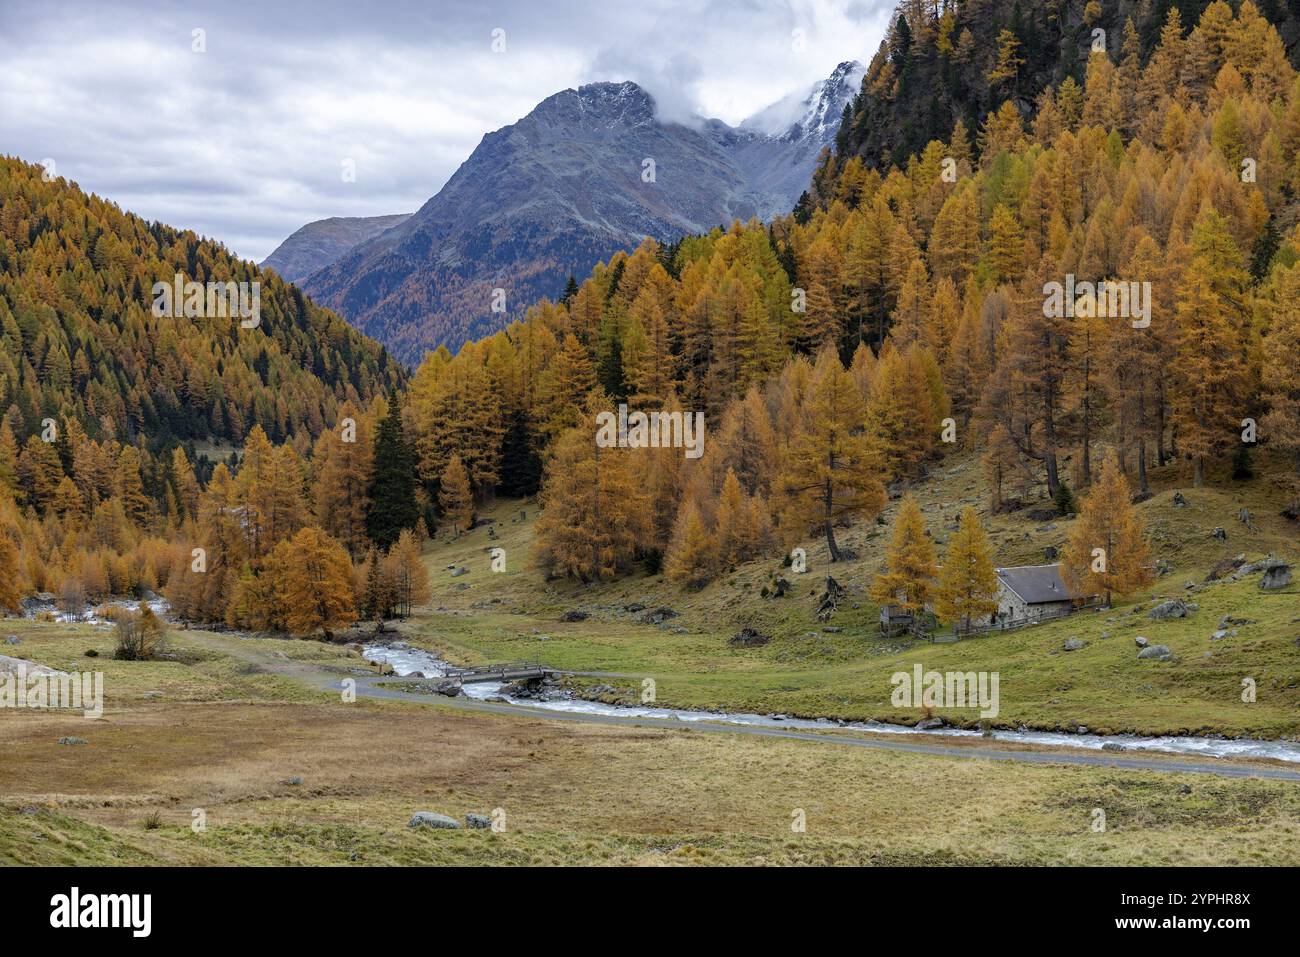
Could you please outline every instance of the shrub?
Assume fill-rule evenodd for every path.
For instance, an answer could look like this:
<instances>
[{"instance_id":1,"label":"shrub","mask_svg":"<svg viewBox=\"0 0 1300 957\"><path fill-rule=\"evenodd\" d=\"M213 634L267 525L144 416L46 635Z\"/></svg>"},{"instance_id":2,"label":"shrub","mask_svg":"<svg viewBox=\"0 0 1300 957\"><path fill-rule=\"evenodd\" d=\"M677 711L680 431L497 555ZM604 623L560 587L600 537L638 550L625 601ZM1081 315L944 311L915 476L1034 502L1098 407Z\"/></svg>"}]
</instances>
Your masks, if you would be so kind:
<instances>
[{"instance_id":1,"label":"shrub","mask_svg":"<svg viewBox=\"0 0 1300 957\"><path fill-rule=\"evenodd\" d=\"M114 657L119 660L137 661L152 660L165 649L167 634L165 624L146 604L142 603L137 611L128 611L117 617L115 628L117 642Z\"/></svg>"}]
</instances>

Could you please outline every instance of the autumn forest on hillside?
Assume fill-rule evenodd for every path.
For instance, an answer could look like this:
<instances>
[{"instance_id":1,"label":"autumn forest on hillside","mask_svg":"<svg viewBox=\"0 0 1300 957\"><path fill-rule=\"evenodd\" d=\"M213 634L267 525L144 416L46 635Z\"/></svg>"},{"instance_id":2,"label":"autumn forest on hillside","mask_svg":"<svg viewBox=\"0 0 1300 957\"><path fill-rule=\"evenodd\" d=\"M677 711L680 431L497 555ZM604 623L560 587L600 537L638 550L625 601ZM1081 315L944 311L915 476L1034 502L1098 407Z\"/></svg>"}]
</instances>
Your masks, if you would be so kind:
<instances>
[{"instance_id":1,"label":"autumn forest on hillside","mask_svg":"<svg viewBox=\"0 0 1300 957\"><path fill-rule=\"evenodd\" d=\"M871 597L964 622L987 612L994 558L975 509L966 510L945 554L936 552L908 490L954 452L980 454L992 512L1047 505L1074 519L1062 571L1085 595L1127 594L1151 580L1155 561L1132 503L1149 494L1148 468L1173 464L1196 486L1230 482L1263 457L1288 463L1293 518L1300 516L1300 319L1300 82L1274 26L1249 2L1208 4L1195 22L1146 2L1086 57L1086 68L1029 91L1031 66L1044 60L1042 28L1006 17L986 50L971 38L991 25L989 3L905 3L807 192L791 215L620 252L501 332L403 370L381 349L284 282L203 239L144 221L14 158L0 162L0 523L0 601L14 609L25 594L51 591L72 605L159 591L182 619L306 635L402 613L428 599L420 542L469 530L484 502L537 495L542 511L530 560L539 576L597 582L645 570L694 590L750 560L776 558L815 535L835 560L851 559L836 530L878 518L891 496L904 496ZM877 155L865 119L909 99L932 71L978 77L989 108L977 121L961 117L907 157ZM150 286L173 275L262 282L262 326L253 330L150 317ZM594 417L623 403L634 409L704 413L708 434L699 460L675 448L604 448L593 442ZM1091 303L1051 316L1044 289L1067 279L1149 285L1150 324L1141 326ZM1109 567L1094 567L1097 543L1108 549Z\"/></svg>"}]
</instances>

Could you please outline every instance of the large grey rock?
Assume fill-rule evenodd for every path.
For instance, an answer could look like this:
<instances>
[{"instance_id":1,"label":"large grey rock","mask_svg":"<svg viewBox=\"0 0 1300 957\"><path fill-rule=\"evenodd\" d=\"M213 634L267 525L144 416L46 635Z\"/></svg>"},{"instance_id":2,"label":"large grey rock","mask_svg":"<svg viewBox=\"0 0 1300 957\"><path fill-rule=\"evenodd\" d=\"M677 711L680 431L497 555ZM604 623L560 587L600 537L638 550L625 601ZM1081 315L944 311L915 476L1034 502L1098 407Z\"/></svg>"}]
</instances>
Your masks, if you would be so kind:
<instances>
[{"instance_id":1,"label":"large grey rock","mask_svg":"<svg viewBox=\"0 0 1300 957\"><path fill-rule=\"evenodd\" d=\"M466 826L471 829L489 829L491 826L491 817L488 815L470 812L466 816Z\"/></svg>"},{"instance_id":2,"label":"large grey rock","mask_svg":"<svg viewBox=\"0 0 1300 957\"><path fill-rule=\"evenodd\" d=\"M1278 590L1289 586L1293 579L1291 565L1283 563L1277 563L1266 569L1261 579L1259 587L1263 590Z\"/></svg>"},{"instance_id":3,"label":"large grey rock","mask_svg":"<svg viewBox=\"0 0 1300 957\"><path fill-rule=\"evenodd\" d=\"M1161 644L1155 644L1142 649L1138 654L1139 659L1169 660L1173 657L1171 651L1168 646Z\"/></svg>"},{"instance_id":4,"label":"large grey rock","mask_svg":"<svg viewBox=\"0 0 1300 957\"><path fill-rule=\"evenodd\" d=\"M457 820L449 816L435 812L427 811L418 811L413 815L408 824L411 828L424 827L436 829L459 829L461 826Z\"/></svg>"},{"instance_id":5,"label":"large grey rock","mask_svg":"<svg viewBox=\"0 0 1300 957\"><path fill-rule=\"evenodd\" d=\"M1076 637L1071 637L1063 644L1063 650L1068 651L1081 650L1088 643Z\"/></svg>"},{"instance_id":6,"label":"large grey rock","mask_svg":"<svg viewBox=\"0 0 1300 957\"><path fill-rule=\"evenodd\" d=\"M1186 603L1178 599L1171 599L1160 604L1150 610L1148 617L1154 620L1166 620L1186 617L1189 609Z\"/></svg>"}]
</instances>

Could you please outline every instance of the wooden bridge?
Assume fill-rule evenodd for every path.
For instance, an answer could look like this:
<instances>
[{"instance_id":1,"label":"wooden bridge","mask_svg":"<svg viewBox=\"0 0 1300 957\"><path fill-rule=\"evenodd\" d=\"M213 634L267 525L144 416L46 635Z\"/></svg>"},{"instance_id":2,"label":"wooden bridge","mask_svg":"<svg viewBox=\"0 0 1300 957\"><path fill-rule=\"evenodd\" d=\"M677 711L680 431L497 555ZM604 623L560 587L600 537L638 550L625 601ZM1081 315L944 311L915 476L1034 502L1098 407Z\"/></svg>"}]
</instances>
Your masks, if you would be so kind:
<instances>
[{"instance_id":1,"label":"wooden bridge","mask_svg":"<svg viewBox=\"0 0 1300 957\"><path fill-rule=\"evenodd\" d=\"M491 681L535 680L560 673L555 669L544 666L539 662L514 662L516 663L496 664L473 668L462 668L448 667L444 669L445 678L462 684Z\"/></svg>"}]
</instances>

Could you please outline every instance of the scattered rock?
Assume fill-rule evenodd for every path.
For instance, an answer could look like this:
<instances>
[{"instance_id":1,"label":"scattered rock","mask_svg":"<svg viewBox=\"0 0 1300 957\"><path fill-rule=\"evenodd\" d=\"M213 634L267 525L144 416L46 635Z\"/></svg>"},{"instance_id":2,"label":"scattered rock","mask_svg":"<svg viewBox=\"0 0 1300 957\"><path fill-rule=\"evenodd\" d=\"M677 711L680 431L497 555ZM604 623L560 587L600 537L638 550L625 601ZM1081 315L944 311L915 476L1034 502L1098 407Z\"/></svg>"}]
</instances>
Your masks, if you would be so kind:
<instances>
[{"instance_id":1,"label":"scattered rock","mask_svg":"<svg viewBox=\"0 0 1300 957\"><path fill-rule=\"evenodd\" d=\"M435 693L449 697L454 697L463 696L465 693L460 683L453 680L446 680L439 683L433 687Z\"/></svg>"},{"instance_id":2,"label":"scattered rock","mask_svg":"<svg viewBox=\"0 0 1300 957\"><path fill-rule=\"evenodd\" d=\"M1173 656L1171 651L1168 646L1161 644L1144 647L1138 654L1138 659L1170 660Z\"/></svg>"},{"instance_id":3,"label":"scattered rock","mask_svg":"<svg viewBox=\"0 0 1300 957\"><path fill-rule=\"evenodd\" d=\"M20 643L20 639L14 635L9 635L5 640L6 645L17 645Z\"/></svg>"},{"instance_id":4,"label":"scattered rock","mask_svg":"<svg viewBox=\"0 0 1300 957\"><path fill-rule=\"evenodd\" d=\"M646 606L643 602L633 602L624 606L624 611L628 613L638 613L645 610Z\"/></svg>"},{"instance_id":5,"label":"scattered rock","mask_svg":"<svg viewBox=\"0 0 1300 957\"><path fill-rule=\"evenodd\" d=\"M452 577L459 577L468 574L469 570L463 566L453 566L451 569L451 573Z\"/></svg>"},{"instance_id":6,"label":"scattered rock","mask_svg":"<svg viewBox=\"0 0 1300 957\"><path fill-rule=\"evenodd\" d=\"M1143 636L1136 636L1134 640L1138 648L1146 648L1148 645L1148 639Z\"/></svg>"},{"instance_id":7,"label":"scattered rock","mask_svg":"<svg viewBox=\"0 0 1300 957\"><path fill-rule=\"evenodd\" d=\"M1293 579L1292 568L1289 564L1279 562L1266 569L1259 585L1261 590L1276 590L1284 588L1290 585Z\"/></svg>"},{"instance_id":8,"label":"scattered rock","mask_svg":"<svg viewBox=\"0 0 1300 957\"><path fill-rule=\"evenodd\" d=\"M558 619L562 622L579 622L587 620L589 616L587 612L579 610L568 610Z\"/></svg>"},{"instance_id":9,"label":"scattered rock","mask_svg":"<svg viewBox=\"0 0 1300 957\"><path fill-rule=\"evenodd\" d=\"M744 628L728 640L728 644L735 646L759 646L767 644L771 640L770 636L764 635L751 628Z\"/></svg>"},{"instance_id":10,"label":"scattered rock","mask_svg":"<svg viewBox=\"0 0 1300 957\"><path fill-rule=\"evenodd\" d=\"M1154 620L1166 620L1186 617L1190 607L1180 599L1172 599L1161 603L1148 612L1148 617Z\"/></svg>"},{"instance_id":11,"label":"scattered rock","mask_svg":"<svg viewBox=\"0 0 1300 957\"><path fill-rule=\"evenodd\" d=\"M1219 629L1212 633L1211 638L1212 641L1222 640L1228 636L1228 631L1224 629Z\"/></svg>"},{"instance_id":12,"label":"scattered rock","mask_svg":"<svg viewBox=\"0 0 1300 957\"><path fill-rule=\"evenodd\" d=\"M294 776L287 779L286 784L290 786L299 786L303 784L303 780L300 776Z\"/></svg>"},{"instance_id":13,"label":"scattered rock","mask_svg":"<svg viewBox=\"0 0 1300 957\"><path fill-rule=\"evenodd\" d=\"M470 812L466 814L466 826L471 829L490 829L491 825L491 817L488 815Z\"/></svg>"},{"instance_id":14,"label":"scattered rock","mask_svg":"<svg viewBox=\"0 0 1300 957\"><path fill-rule=\"evenodd\" d=\"M1079 650L1085 647L1088 643L1076 637L1070 637L1063 645L1063 650L1070 651Z\"/></svg>"},{"instance_id":15,"label":"scattered rock","mask_svg":"<svg viewBox=\"0 0 1300 957\"><path fill-rule=\"evenodd\" d=\"M1166 559L1161 558L1157 560L1155 567L1156 572L1159 577L1163 577L1172 573L1173 569L1172 563Z\"/></svg>"},{"instance_id":16,"label":"scattered rock","mask_svg":"<svg viewBox=\"0 0 1300 957\"><path fill-rule=\"evenodd\" d=\"M1227 538L1225 529L1221 527L1215 527L1212 531L1211 536L1217 540L1226 542Z\"/></svg>"},{"instance_id":17,"label":"scattered rock","mask_svg":"<svg viewBox=\"0 0 1300 957\"><path fill-rule=\"evenodd\" d=\"M1244 555L1238 555L1233 558L1226 558L1218 562L1206 576L1205 581L1210 582L1219 580L1230 575L1245 564L1245 559Z\"/></svg>"},{"instance_id":18,"label":"scattered rock","mask_svg":"<svg viewBox=\"0 0 1300 957\"><path fill-rule=\"evenodd\" d=\"M640 623L655 625L663 624L666 620L677 617L679 613L668 607L663 606L648 610L641 614L639 619Z\"/></svg>"},{"instance_id":19,"label":"scattered rock","mask_svg":"<svg viewBox=\"0 0 1300 957\"><path fill-rule=\"evenodd\" d=\"M1059 558L1059 549L1055 546L1048 546L1044 548L1044 558L1046 563L1051 563L1056 562Z\"/></svg>"},{"instance_id":20,"label":"scattered rock","mask_svg":"<svg viewBox=\"0 0 1300 957\"><path fill-rule=\"evenodd\" d=\"M1120 752L1128 750L1123 745L1116 742L1104 742L1101 748L1106 751Z\"/></svg>"},{"instance_id":21,"label":"scattered rock","mask_svg":"<svg viewBox=\"0 0 1300 957\"><path fill-rule=\"evenodd\" d=\"M66 736L58 739L58 744L63 745L84 745L90 743L86 739L74 736Z\"/></svg>"},{"instance_id":22,"label":"scattered rock","mask_svg":"<svg viewBox=\"0 0 1300 957\"><path fill-rule=\"evenodd\" d=\"M460 829L460 824L455 819L439 813L428 811L421 811L414 813L407 826L414 828L419 827L425 827L437 829Z\"/></svg>"},{"instance_id":23,"label":"scattered rock","mask_svg":"<svg viewBox=\"0 0 1300 957\"><path fill-rule=\"evenodd\" d=\"M923 731L944 727L944 720L939 717L930 717L917 722L913 729Z\"/></svg>"},{"instance_id":24,"label":"scattered rock","mask_svg":"<svg viewBox=\"0 0 1300 957\"><path fill-rule=\"evenodd\" d=\"M1189 507L1189 503L1180 491L1175 491L1172 501L1172 507L1181 508Z\"/></svg>"}]
</instances>

